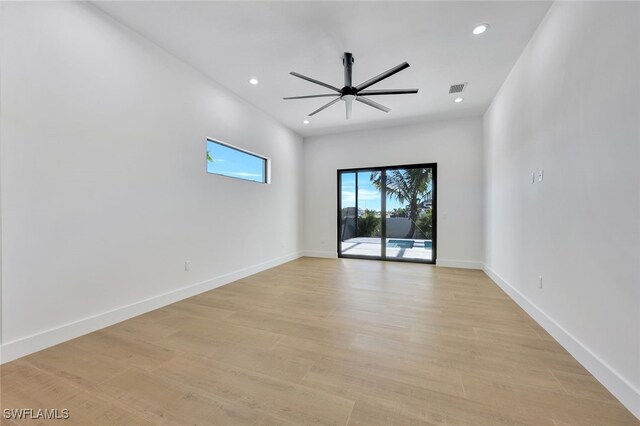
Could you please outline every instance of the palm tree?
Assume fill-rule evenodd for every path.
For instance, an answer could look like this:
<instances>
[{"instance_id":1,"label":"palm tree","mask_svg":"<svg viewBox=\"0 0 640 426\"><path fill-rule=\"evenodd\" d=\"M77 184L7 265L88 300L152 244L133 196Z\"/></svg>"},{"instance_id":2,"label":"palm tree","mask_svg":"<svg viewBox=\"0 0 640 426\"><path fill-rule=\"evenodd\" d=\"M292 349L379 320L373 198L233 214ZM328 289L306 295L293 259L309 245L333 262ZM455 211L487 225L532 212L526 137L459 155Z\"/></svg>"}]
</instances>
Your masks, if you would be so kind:
<instances>
[{"instance_id":1,"label":"palm tree","mask_svg":"<svg viewBox=\"0 0 640 426\"><path fill-rule=\"evenodd\" d=\"M432 178L431 169L425 168L414 168L410 169L395 169L386 171L386 191L387 195L393 197L400 203L407 203L408 215L411 221L410 230L404 238L413 238L416 230L416 222L418 218L420 206L423 197L427 197L428 188ZM382 185L382 177L381 172L372 172L370 179L376 188L381 189Z\"/></svg>"}]
</instances>

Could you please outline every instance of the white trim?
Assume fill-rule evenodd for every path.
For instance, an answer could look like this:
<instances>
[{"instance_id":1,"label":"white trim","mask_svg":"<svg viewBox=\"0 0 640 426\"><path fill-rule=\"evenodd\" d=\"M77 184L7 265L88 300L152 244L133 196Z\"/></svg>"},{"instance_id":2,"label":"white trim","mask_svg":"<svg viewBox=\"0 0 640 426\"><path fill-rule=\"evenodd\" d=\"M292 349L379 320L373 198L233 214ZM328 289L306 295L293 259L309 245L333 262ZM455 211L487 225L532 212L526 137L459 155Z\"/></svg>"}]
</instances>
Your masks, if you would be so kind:
<instances>
[{"instance_id":1,"label":"white trim","mask_svg":"<svg viewBox=\"0 0 640 426\"><path fill-rule=\"evenodd\" d=\"M483 269L483 263L478 261L459 260L451 259L444 259L436 258L436 266L443 267L459 268L472 269L476 269L480 270Z\"/></svg>"},{"instance_id":2,"label":"white trim","mask_svg":"<svg viewBox=\"0 0 640 426\"><path fill-rule=\"evenodd\" d=\"M328 251L322 251L308 250L302 252L302 255L306 257L310 257L329 258L334 258L334 259L338 257L336 252Z\"/></svg>"},{"instance_id":3,"label":"white trim","mask_svg":"<svg viewBox=\"0 0 640 426\"><path fill-rule=\"evenodd\" d=\"M0 345L0 364L5 363L63 342L103 328L156 309L213 289L301 257L302 252L297 252L232 272L201 282L124 306L29 336Z\"/></svg>"},{"instance_id":4,"label":"white trim","mask_svg":"<svg viewBox=\"0 0 640 426\"><path fill-rule=\"evenodd\" d=\"M633 414L640 420L640 391L631 384L575 337L566 330L542 310L506 281L488 266L484 264L482 269L491 279L541 326L553 337L581 364L598 380Z\"/></svg>"}]
</instances>

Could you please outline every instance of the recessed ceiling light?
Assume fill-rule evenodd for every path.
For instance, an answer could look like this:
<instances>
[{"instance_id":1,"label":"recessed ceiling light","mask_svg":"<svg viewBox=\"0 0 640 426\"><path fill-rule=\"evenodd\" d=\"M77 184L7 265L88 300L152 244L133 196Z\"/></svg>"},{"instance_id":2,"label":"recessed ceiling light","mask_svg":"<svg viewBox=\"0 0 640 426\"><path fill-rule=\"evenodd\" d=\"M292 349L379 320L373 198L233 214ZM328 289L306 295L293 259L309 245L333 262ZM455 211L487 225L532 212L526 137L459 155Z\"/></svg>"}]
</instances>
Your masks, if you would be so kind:
<instances>
[{"instance_id":1,"label":"recessed ceiling light","mask_svg":"<svg viewBox=\"0 0 640 426\"><path fill-rule=\"evenodd\" d=\"M473 34L475 35L479 35L487 31L489 27L489 24L484 23L484 24L477 25L473 30Z\"/></svg>"},{"instance_id":2,"label":"recessed ceiling light","mask_svg":"<svg viewBox=\"0 0 640 426\"><path fill-rule=\"evenodd\" d=\"M454 101L455 103L459 103L463 101L464 99L462 97L458 97L454 99Z\"/></svg>"},{"instance_id":3,"label":"recessed ceiling light","mask_svg":"<svg viewBox=\"0 0 640 426\"><path fill-rule=\"evenodd\" d=\"M255 78L251 78L250 80L249 78L249 83L253 85L256 85L260 82Z\"/></svg>"},{"instance_id":4,"label":"recessed ceiling light","mask_svg":"<svg viewBox=\"0 0 640 426\"><path fill-rule=\"evenodd\" d=\"M309 120L305 120L304 119L303 124L309 124Z\"/></svg>"}]
</instances>

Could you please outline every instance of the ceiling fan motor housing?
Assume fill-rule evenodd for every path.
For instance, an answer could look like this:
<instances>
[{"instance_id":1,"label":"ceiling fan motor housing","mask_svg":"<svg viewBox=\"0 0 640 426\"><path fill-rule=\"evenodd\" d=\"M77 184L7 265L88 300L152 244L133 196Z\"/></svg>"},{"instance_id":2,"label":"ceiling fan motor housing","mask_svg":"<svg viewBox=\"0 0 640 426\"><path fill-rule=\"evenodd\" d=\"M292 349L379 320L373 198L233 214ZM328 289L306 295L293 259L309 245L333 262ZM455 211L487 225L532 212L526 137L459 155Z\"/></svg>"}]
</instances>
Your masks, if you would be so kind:
<instances>
[{"instance_id":1,"label":"ceiling fan motor housing","mask_svg":"<svg viewBox=\"0 0 640 426\"><path fill-rule=\"evenodd\" d=\"M353 95L353 96L357 96L357 90L355 87L351 86L346 86L342 88L341 91L342 96Z\"/></svg>"}]
</instances>

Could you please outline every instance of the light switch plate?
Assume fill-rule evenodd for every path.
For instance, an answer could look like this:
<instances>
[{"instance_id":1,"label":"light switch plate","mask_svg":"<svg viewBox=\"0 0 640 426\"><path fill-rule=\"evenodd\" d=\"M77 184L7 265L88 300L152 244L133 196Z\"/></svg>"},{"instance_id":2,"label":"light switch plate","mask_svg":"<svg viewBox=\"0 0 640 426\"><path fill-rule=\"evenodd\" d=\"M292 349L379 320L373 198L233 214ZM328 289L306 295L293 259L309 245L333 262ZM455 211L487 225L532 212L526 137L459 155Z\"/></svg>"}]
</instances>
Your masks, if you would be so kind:
<instances>
[{"instance_id":1,"label":"light switch plate","mask_svg":"<svg viewBox=\"0 0 640 426\"><path fill-rule=\"evenodd\" d=\"M543 180L543 176L544 172L545 171L542 170L538 171L538 181L542 182Z\"/></svg>"}]
</instances>

